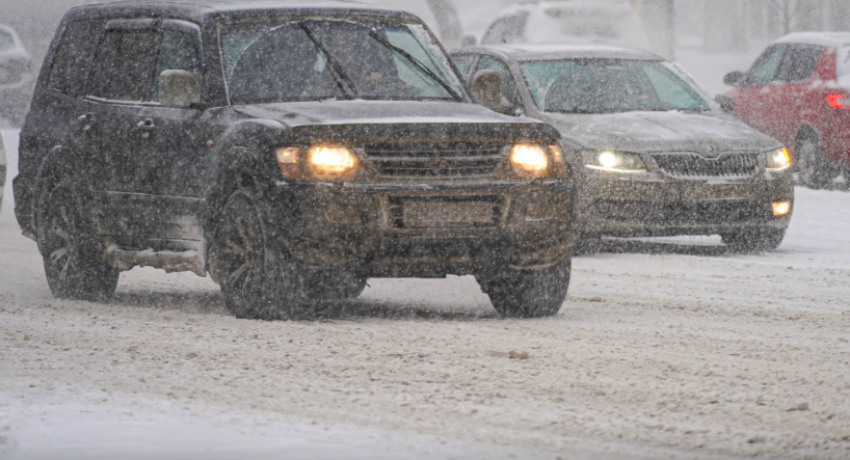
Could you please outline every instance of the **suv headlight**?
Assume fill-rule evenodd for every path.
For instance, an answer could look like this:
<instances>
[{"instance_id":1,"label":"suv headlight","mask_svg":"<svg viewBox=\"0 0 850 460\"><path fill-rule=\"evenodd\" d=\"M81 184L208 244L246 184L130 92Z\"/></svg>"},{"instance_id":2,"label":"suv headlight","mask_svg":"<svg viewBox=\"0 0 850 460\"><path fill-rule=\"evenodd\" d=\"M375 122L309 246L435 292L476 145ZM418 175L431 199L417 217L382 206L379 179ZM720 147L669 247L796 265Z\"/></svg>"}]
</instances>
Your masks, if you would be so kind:
<instances>
[{"instance_id":1,"label":"suv headlight","mask_svg":"<svg viewBox=\"0 0 850 460\"><path fill-rule=\"evenodd\" d=\"M773 151L767 153L766 164L766 169L769 171L781 171L790 168L792 162L787 148L783 147L783 148Z\"/></svg>"},{"instance_id":2,"label":"suv headlight","mask_svg":"<svg viewBox=\"0 0 850 460\"><path fill-rule=\"evenodd\" d=\"M330 181L351 180L355 178L359 169L359 159L349 148L338 146L315 145L309 149L303 149L299 147L284 147L276 150L276 157L283 176L288 179L302 179L309 178Z\"/></svg>"},{"instance_id":3,"label":"suv headlight","mask_svg":"<svg viewBox=\"0 0 850 460\"><path fill-rule=\"evenodd\" d=\"M510 162L513 170L516 175L524 179L531 179L544 177L548 174L549 168L549 154L542 146L531 144L517 144L512 149L510 155Z\"/></svg>"},{"instance_id":4,"label":"suv headlight","mask_svg":"<svg viewBox=\"0 0 850 460\"><path fill-rule=\"evenodd\" d=\"M634 154L614 152L615 151L605 151L601 152L586 152L583 157L586 168L621 173L642 173L647 171L645 164L638 155Z\"/></svg>"}]
</instances>

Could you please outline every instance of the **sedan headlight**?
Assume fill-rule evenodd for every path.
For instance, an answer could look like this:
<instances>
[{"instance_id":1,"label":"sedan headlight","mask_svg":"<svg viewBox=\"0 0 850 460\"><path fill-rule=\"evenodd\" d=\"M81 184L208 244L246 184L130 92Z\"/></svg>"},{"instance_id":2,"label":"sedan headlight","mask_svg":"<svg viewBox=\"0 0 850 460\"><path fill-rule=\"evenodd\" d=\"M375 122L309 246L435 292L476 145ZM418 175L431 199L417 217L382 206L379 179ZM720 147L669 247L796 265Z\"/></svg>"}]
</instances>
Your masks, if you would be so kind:
<instances>
[{"instance_id":1,"label":"sedan headlight","mask_svg":"<svg viewBox=\"0 0 850 460\"><path fill-rule=\"evenodd\" d=\"M288 179L298 179L309 178L328 181L351 180L355 178L359 169L359 161L356 155L347 147L316 145L308 150L297 147L284 147L276 150L276 156L283 176Z\"/></svg>"},{"instance_id":2,"label":"sedan headlight","mask_svg":"<svg viewBox=\"0 0 850 460\"><path fill-rule=\"evenodd\" d=\"M787 148L783 148L767 153L766 165L767 171L781 171L790 168L792 162Z\"/></svg>"},{"instance_id":3,"label":"sedan headlight","mask_svg":"<svg viewBox=\"0 0 850 460\"><path fill-rule=\"evenodd\" d=\"M585 168L621 173L642 173L647 171L644 163L638 155L611 151L605 151L601 152L589 152L584 154L584 158Z\"/></svg>"},{"instance_id":4,"label":"sedan headlight","mask_svg":"<svg viewBox=\"0 0 850 460\"><path fill-rule=\"evenodd\" d=\"M532 179L547 176L549 169L549 155L545 149L539 145L527 144L517 144L512 149L510 156L510 160L513 171L518 176L525 179Z\"/></svg>"}]
</instances>

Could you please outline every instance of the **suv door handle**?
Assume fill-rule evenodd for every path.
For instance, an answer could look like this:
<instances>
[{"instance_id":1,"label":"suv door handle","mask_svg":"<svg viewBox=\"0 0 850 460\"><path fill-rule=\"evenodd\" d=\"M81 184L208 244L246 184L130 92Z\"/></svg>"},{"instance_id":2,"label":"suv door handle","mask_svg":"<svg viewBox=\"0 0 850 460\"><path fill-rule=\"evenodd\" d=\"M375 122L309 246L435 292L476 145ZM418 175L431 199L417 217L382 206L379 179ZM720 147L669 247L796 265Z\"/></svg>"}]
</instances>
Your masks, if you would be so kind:
<instances>
[{"instance_id":1,"label":"suv door handle","mask_svg":"<svg viewBox=\"0 0 850 460\"><path fill-rule=\"evenodd\" d=\"M87 131L91 129L95 121L95 117L94 113L86 113L78 117L78 122L80 126L81 124L83 131Z\"/></svg>"},{"instance_id":2,"label":"suv door handle","mask_svg":"<svg viewBox=\"0 0 850 460\"><path fill-rule=\"evenodd\" d=\"M137 123L136 128L141 131L151 131L155 130L156 127L154 121L151 119L145 119Z\"/></svg>"}]
</instances>

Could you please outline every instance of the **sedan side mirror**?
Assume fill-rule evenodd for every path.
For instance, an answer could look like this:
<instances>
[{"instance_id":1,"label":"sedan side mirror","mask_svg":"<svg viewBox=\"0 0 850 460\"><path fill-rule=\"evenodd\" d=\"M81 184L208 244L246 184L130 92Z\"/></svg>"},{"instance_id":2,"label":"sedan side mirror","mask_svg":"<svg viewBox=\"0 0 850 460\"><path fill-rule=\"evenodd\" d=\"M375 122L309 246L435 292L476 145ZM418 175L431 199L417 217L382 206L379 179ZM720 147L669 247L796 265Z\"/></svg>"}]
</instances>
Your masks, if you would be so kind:
<instances>
[{"instance_id":1,"label":"sedan side mirror","mask_svg":"<svg viewBox=\"0 0 850 460\"><path fill-rule=\"evenodd\" d=\"M473 96L478 103L493 110L499 110L502 106L502 76L499 71L485 70L476 73L473 79L472 86L472 90Z\"/></svg>"},{"instance_id":2,"label":"sedan side mirror","mask_svg":"<svg viewBox=\"0 0 850 460\"><path fill-rule=\"evenodd\" d=\"M744 84L747 75L744 73L739 71L735 71L728 74L724 76L724 83L725 85L734 87L741 86Z\"/></svg>"},{"instance_id":3,"label":"sedan side mirror","mask_svg":"<svg viewBox=\"0 0 850 460\"><path fill-rule=\"evenodd\" d=\"M162 72L159 78L159 101L162 106L172 108L188 108L201 102L200 86L194 75L189 72L181 70L167 70Z\"/></svg>"},{"instance_id":4,"label":"sedan side mirror","mask_svg":"<svg viewBox=\"0 0 850 460\"><path fill-rule=\"evenodd\" d=\"M733 113L735 109L737 104L736 100L728 96L724 95L717 95L714 100L719 104L721 108L725 113L729 114Z\"/></svg>"}]
</instances>

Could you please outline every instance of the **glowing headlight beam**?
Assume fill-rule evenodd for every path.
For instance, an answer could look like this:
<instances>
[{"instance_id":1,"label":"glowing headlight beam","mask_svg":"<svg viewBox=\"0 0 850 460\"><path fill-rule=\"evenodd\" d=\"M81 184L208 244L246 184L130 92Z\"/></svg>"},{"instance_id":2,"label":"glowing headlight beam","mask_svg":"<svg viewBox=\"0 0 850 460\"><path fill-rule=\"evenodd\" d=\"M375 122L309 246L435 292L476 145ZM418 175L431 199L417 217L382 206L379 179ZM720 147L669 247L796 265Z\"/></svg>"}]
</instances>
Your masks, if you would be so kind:
<instances>
[{"instance_id":1,"label":"glowing headlight beam","mask_svg":"<svg viewBox=\"0 0 850 460\"><path fill-rule=\"evenodd\" d=\"M792 163L788 149L783 147L783 148L767 154L767 161L766 168L770 171L781 171L789 168Z\"/></svg>"},{"instance_id":2,"label":"glowing headlight beam","mask_svg":"<svg viewBox=\"0 0 850 460\"><path fill-rule=\"evenodd\" d=\"M355 155L347 148L343 147L321 146L316 146L310 149L308 160L312 173L317 179L326 180L335 180L352 179L356 174L359 167L359 161Z\"/></svg>"},{"instance_id":3,"label":"glowing headlight beam","mask_svg":"<svg viewBox=\"0 0 850 460\"><path fill-rule=\"evenodd\" d=\"M526 179L530 179L547 176L549 167L549 158L545 149L538 145L522 144L518 144L513 147L510 157L510 161L515 174Z\"/></svg>"}]
</instances>

